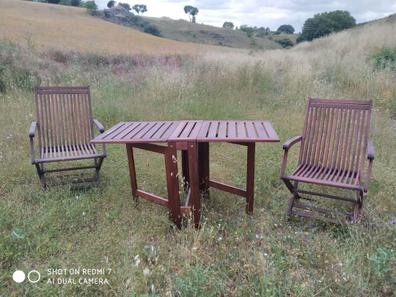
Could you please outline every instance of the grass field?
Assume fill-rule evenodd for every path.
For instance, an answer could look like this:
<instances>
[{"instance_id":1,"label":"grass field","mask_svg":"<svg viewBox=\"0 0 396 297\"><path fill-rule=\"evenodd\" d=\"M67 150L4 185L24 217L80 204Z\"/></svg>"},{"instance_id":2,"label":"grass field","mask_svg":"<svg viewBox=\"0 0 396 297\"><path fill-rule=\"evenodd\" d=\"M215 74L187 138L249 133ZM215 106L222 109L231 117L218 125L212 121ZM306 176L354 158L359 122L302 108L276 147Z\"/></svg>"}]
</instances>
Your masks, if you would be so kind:
<instances>
[{"instance_id":1,"label":"grass field","mask_svg":"<svg viewBox=\"0 0 396 297\"><path fill-rule=\"evenodd\" d=\"M0 41L0 79L6 92L0 94L0 296L254 296L395 296L396 278L396 152L396 73L388 69L374 69L371 57L382 47L396 48L396 26L393 21L373 24L300 45L290 50L275 50L252 55L242 51L206 51L199 54L175 56L168 60L155 57L115 56L98 54L107 46L95 42L94 54L91 47L72 45L64 50L45 50L53 47L49 38L45 47L27 47L23 39L13 38L19 45L4 40ZM270 119L282 141L299 134L303 124L303 114L307 96L330 98L365 98L374 100L375 110L370 134L376 150L373 177L364 209L365 215L360 223L341 226L297 219L287 220L284 216L289 193L278 177L282 153L281 144L257 145L256 162L255 210L252 216L245 215L243 199L212 190L210 199L204 201L202 229L196 230L189 226L178 232L169 221L166 209L145 201L134 204L131 198L124 146L108 145L108 155L102 170L102 182L99 187L80 190L54 184L43 192L29 158L28 131L30 123L35 117L32 87L39 81L44 85L91 85L94 114L107 128L121 120L204 119ZM243 186L245 175L245 151L241 148L219 144L211 146L211 175ZM74 269L79 268L105 268L110 285L48 285L48 268ZM163 158L144 152L137 152L136 157L140 185L145 189L161 195L166 195ZM26 272L36 268L42 275L40 282L15 284L10 277L17 268ZM24 29L6 35L2 16L0 31L2 37L14 37ZM290 159L291 164L296 161L297 152L295 148ZM79 53L66 51L71 47Z\"/></svg>"}]
</instances>

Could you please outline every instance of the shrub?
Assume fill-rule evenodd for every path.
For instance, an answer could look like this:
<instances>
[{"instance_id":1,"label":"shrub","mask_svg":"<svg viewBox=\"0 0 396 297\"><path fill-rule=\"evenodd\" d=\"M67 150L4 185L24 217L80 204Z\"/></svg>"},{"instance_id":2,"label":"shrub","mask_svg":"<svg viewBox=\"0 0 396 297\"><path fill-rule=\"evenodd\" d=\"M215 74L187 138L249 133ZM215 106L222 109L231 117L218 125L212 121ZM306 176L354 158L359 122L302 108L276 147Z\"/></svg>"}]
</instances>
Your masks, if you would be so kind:
<instances>
[{"instance_id":1,"label":"shrub","mask_svg":"<svg viewBox=\"0 0 396 297\"><path fill-rule=\"evenodd\" d=\"M396 48L382 48L372 56L374 64L374 65L376 69L383 69L387 68L396 71Z\"/></svg>"},{"instance_id":2,"label":"shrub","mask_svg":"<svg viewBox=\"0 0 396 297\"><path fill-rule=\"evenodd\" d=\"M295 30L293 26L291 25L283 24L285 25L281 25L277 30L277 32L291 34L293 34Z\"/></svg>"},{"instance_id":3,"label":"shrub","mask_svg":"<svg viewBox=\"0 0 396 297\"><path fill-rule=\"evenodd\" d=\"M284 39L275 40L275 42L276 42L282 46L284 48L289 48L293 46L294 45L292 41L288 38L282 38Z\"/></svg>"},{"instance_id":4,"label":"shrub","mask_svg":"<svg viewBox=\"0 0 396 297\"><path fill-rule=\"evenodd\" d=\"M157 36L161 36L160 30L153 24L143 19L142 17L134 15L131 15L128 19L128 24L129 24L146 33L148 33Z\"/></svg>"},{"instance_id":5,"label":"shrub","mask_svg":"<svg viewBox=\"0 0 396 297\"><path fill-rule=\"evenodd\" d=\"M356 23L355 19L351 16L349 12L337 10L337 11L321 13L322 14L317 14L312 18L306 20L303 26L302 33L297 40L298 42L303 41L310 41L316 38L328 35L332 33L337 32L353 27Z\"/></svg>"},{"instance_id":6,"label":"shrub","mask_svg":"<svg viewBox=\"0 0 396 297\"><path fill-rule=\"evenodd\" d=\"M161 36L160 30L154 25L153 24L149 24L142 30L146 33L147 33L157 36Z\"/></svg>"}]
</instances>

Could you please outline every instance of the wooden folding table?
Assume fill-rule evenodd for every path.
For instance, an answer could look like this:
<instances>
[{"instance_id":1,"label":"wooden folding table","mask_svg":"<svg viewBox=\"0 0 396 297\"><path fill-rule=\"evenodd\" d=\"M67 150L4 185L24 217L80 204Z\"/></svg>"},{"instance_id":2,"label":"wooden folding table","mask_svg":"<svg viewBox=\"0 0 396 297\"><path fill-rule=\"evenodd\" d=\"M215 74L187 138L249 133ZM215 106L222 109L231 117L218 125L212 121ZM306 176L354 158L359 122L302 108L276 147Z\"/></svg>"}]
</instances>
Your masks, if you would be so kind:
<instances>
[{"instance_id":1,"label":"wooden folding table","mask_svg":"<svg viewBox=\"0 0 396 297\"><path fill-rule=\"evenodd\" d=\"M201 213L200 192L207 192L210 187L235 194L246 198L246 210L249 214L253 211L254 193L255 147L255 142L279 142L279 139L270 122L266 121L211 121L189 120L183 121L128 122L121 122L102 134L93 139L91 143L119 143L126 144L132 193L134 199L142 198L164 206L168 207L171 219L179 228L181 225L182 215L192 213L195 226L199 226ZM247 146L247 167L246 190L213 180L209 178L209 142L225 142ZM165 155L165 166L168 197L166 198L138 189L133 152L133 148L137 148ZM180 200L177 161L177 150L182 150L182 172L188 188L188 194L185 205L181 205Z\"/></svg>"}]
</instances>

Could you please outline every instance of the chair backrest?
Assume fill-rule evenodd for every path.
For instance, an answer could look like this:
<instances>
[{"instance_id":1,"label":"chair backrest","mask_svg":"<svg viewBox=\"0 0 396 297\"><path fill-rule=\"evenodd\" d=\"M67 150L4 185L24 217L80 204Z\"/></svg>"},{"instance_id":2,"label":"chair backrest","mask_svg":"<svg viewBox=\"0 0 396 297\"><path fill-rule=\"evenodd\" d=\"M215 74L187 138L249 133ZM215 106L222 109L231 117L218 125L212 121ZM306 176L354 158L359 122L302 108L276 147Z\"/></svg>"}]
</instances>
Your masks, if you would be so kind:
<instances>
[{"instance_id":1,"label":"chair backrest","mask_svg":"<svg viewBox=\"0 0 396 297\"><path fill-rule=\"evenodd\" d=\"M306 164L323 167L331 169L346 170L353 172L359 172L366 153L371 116L372 101L348 100L339 100L317 99L309 98L305 119L304 127L299 160L299 164Z\"/></svg>"},{"instance_id":2,"label":"chair backrest","mask_svg":"<svg viewBox=\"0 0 396 297\"><path fill-rule=\"evenodd\" d=\"M89 87L39 87L36 91L36 109L39 137L39 142L41 147L50 147L68 145L88 144L93 137L93 133L92 114L90 92Z\"/></svg>"}]
</instances>

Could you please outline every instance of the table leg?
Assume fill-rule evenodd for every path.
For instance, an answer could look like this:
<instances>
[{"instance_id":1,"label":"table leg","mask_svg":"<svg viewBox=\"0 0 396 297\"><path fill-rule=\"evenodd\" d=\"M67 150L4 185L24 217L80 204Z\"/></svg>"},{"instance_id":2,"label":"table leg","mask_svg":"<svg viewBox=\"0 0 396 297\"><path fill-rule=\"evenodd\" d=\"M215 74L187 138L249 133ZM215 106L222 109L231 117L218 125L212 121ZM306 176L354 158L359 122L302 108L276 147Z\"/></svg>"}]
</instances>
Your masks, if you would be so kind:
<instances>
[{"instance_id":1,"label":"table leg","mask_svg":"<svg viewBox=\"0 0 396 297\"><path fill-rule=\"evenodd\" d=\"M189 165L190 187L190 192L191 192L190 196L193 215L193 219L194 225L197 229L199 227L201 212L201 205L200 198L199 183L198 160L198 147L197 142L188 142L188 155Z\"/></svg>"},{"instance_id":2,"label":"table leg","mask_svg":"<svg viewBox=\"0 0 396 297\"><path fill-rule=\"evenodd\" d=\"M255 163L255 143L249 143L247 146L247 166L246 195L246 212L250 214L253 212L254 200L254 195Z\"/></svg>"},{"instance_id":3,"label":"table leg","mask_svg":"<svg viewBox=\"0 0 396 297\"><path fill-rule=\"evenodd\" d=\"M177 162L177 152L175 143L169 143L165 155L166 178L167 180L168 202L168 205L171 219L180 230L181 226L182 215L181 217L180 203L179 188L177 173L178 175Z\"/></svg>"},{"instance_id":4,"label":"table leg","mask_svg":"<svg viewBox=\"0 0 396 297\"><path fill-rule=\"evenodd\" d=\"M208 196L209 182L209 144L210 143L207 142L203 143L198 143L198 155L199 173L199 177L200 189L202 192L206 197Z\"/></svg>"},{"instance_id":5,"label":"table leg","mask_svg":"<svg viewBox=\"0 0 396 297\"><path fill-rule=\"evenodd\" d=\"M128 164L130 180L131 187L132 191L132 195L134 200L137 201L138 198L137 193L137 184L136 175L135 164L133 154L133 148L131 144L126 144L126 148L128 159Z\"/></svg>"},{"instance_id":6,"label":"table leg","mask_svg":"<svg viewBox=\"0 0 396 297\"><path fill-rule=\"evenodd\" d=\"M181 151L182 157L182 172L184 180L183 181L183 185L184 191L188 191L188 186L190 181L189 174L189 167L188 158L188 154L187 150L183 150Z\"/></svg>"}]
</instances>

